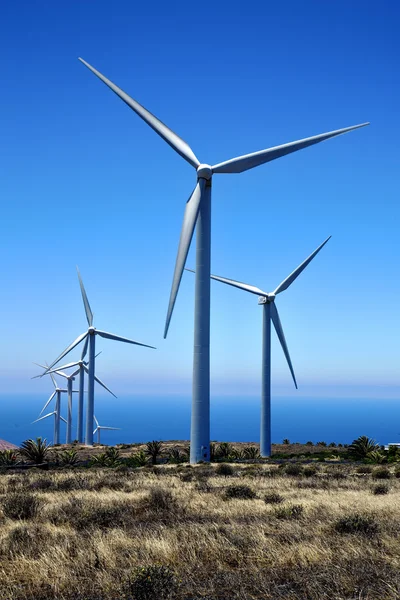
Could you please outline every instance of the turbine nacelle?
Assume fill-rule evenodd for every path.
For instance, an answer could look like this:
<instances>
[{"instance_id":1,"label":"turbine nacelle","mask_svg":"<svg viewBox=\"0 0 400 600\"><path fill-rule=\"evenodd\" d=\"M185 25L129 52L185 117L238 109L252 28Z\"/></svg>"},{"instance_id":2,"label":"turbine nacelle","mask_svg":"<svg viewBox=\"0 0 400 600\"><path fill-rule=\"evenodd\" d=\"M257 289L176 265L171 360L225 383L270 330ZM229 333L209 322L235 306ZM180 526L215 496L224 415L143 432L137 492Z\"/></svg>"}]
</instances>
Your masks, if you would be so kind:
<instances>
[{"instance_id":1,"label":"turbine nacelle","mask_svg":"<svg viewBox=\"0 0 400 600\"><path fill-rule=\"evenodd\" d=\"M198 168L197 169L197 175L198 179L202 178L208 181L212 178L212 168L210 165L206 164L200 164Z\"/></svg>"},{"instance_id":2,"label":"turbine nacelle","mask_svg":"<svg viewBox=\"0 0 400 600\"><path fill-rule=\"evenodd\" d=\"M91 325L88 329L88 334L90 335L94 335L96 331L96 329L92 326Z\"/></svg>"},{"instance_id":3,"label":"turbine nacelle","mask_svg":"<svg viewBox=\"0 0 400 600\"><path fill-rule=\"evenodd\" d=\"M274 293L270 293L265 296L260 296L258 302L259 305L265 304L269 304L275 301L276 296Z\"/></svg>"}]
</instances>

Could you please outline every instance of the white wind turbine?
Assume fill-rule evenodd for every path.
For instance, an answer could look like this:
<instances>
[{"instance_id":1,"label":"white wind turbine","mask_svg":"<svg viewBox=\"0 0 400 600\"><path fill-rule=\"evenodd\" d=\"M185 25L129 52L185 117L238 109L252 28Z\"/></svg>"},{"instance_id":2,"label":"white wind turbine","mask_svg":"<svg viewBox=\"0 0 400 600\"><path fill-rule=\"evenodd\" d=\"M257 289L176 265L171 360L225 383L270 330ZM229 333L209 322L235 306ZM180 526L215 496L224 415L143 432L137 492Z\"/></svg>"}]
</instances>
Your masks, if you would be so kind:
<instances>
[{"instance_id":1,"label":"white wind turbine","mask_svg":"<svg viewBox=\"0 0 400 600\"><path fill-rule=\"evenodd\" d=\"M94 420L96 424L96 428L93 432L93 434L94 436L97 432L97 443L100 444L100 434L101 430L120 430L121 428L112 427L106 426L101 426L95 416L94 415Z\"/></svg>"},{"instance_id":2,"label":"white wind turbine","mask_svg":"<svg viewBox=\"0 0 400 600\"><path fill-rule=\"evenodd\" d=\"M93 445L93 429L94 407L95 360L95 340L96 334L104 338L123 342L155 349L154 347L144 344L110 333L96 329L93 325L93 315L80 274L78 269L78 276L87 320L89 327L87 331L81 335L64 350L56 360L54 360L43 375L50 371L57 363L82 341L85 340L84 346L82 352L82 358L85 357L89 345L88 391L87 409L86 420L86 430L85 441L86 445Z\"/></svg>"},{"instance_id":3,"label":"white wind turbine","mask_svg":"<svg viewBox=\"0 0 400 600\"><path fill-rule=\"evenodd\" d=\"M165 325L164 337L166 337L194 230L197 223L196 259L195 316L192 407L190 453L190 462L195 463L201 460L210 461L210 425L209 420L210 398L210 276L211 234L211 184L213 174L226 173L240 173L328 139L364 126L368 123L337 130L234 158L212 166L200 163L188 144L151 113L84 60L78 59L112 90L117 95L185 160L196 169L197 183L193 192L186 204Z\"/></svg>"},{"instance_id":4,"label":"white wind turbine","mask_svg":"<svg viewBox=\"0 0 400 600\"><path fill-rule=\"evenodd\" d=\"M261 415L260 432L260 450L261 456L266 457L271 456L271 319L273 324L288 364L296 388L297 390L297 384L287 345L275 301L276 296L288 288L319 252L329 240L330 236L282 282L278 286L273 292L265 292L259 288L251 285L222 277L214 275L209 276L213 279L259 296L258 304L263 306L262 377ZM190 269L185 269L188 271L196 272Z\"/></svg>"},{"instance_id":5,"label":"white wind turbine","mask_svg":"<svg viewBox=\"0 0 400 600\"><path fill-rule=\"evenodd\" d=\"M57 373L62 376L68 378L69 376L64 373L63 370L76 366L80 367L75 371L69 377L76 377L79 373L79 380L77 422L77 439L79 443L83 443L83 419L84 397L84 374L89 372L88 366L88 361L84 361L81 356L81 360L63 365L56 369L49 371L49 373ZM118 397L96 376L93 378L105 389L116 398ZM102 352L98 352L95 357L96 358Z\"/></svg>"},{"instance_id":6,"label":"white wind turbine","mask_svg":"<svg viewBox=\"0 0 400 600\"><path fill-rule=\"evenodd\" d=\"M62 417L60 413L61 407L61 393L67 393L66 389L59 388L53 374L51 374L51 378L55 389L40 412L39 418L34 421L33 423L40 421L49 417L54 416L54 425L53 444L55 445L60 443L60 420L66 423L66 420ZM54 411L43 416L41 416L47 407L55 396L56 396L55 410Z\"/></svg>"}]
</instances>

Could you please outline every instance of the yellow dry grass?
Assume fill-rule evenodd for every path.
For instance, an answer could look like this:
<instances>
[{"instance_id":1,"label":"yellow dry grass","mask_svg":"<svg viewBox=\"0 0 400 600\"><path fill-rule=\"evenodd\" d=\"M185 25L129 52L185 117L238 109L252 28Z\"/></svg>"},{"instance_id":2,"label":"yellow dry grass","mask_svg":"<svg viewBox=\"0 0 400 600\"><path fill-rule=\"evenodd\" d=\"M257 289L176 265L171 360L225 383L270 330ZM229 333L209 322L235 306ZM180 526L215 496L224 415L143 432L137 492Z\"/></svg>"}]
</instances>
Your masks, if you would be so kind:
<instances>
[{"instance_id":1,"label":"yellow dry grass","mask_svg":"<svg viewBox=\"0 0 400 600\"><path fill-rule=\"evenodd\" d=\"M371 475L361 475L345 464L334 467L344 472L339 479L330 466L321 463L314 477L288 476L277 466L234 465L232 476L217 475L215 465L169 466L131 470L75 469L0 475L0 598L6 600L101 600L137 598L132 591L135 568L162 564L176 574L176 587L143 598L172 598L182 600L274 599L297 600L397 600L400 596L400 480L392 476L388 482L375 481ZM12 518L6 500L34 494L41 502L36 516L23 520ZM355 513L372 520L378 528L371 533L341 533L335 530L337 520ZM232 486L248 485L256 494L254 499L226 498L226 489ZM372 489L383 482L389 486L389 494L373 495ZM273 493L283 496L282 503L266 503L263 497ZM296 518L284 509L300 504L304 511Z\"/></svg>"}]
</instances>

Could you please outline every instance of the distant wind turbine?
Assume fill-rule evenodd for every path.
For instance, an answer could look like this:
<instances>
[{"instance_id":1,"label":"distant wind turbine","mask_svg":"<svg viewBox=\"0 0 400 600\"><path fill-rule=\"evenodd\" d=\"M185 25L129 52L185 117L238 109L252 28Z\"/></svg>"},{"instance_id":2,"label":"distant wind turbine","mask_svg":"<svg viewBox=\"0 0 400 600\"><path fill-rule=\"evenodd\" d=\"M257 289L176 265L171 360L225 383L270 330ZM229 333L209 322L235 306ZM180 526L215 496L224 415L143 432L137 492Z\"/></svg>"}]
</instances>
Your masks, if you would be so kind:
<instances>
[{"instance_id":1,"label":"distant wind turbine","mask_svg":"<svg viewBox=\"0 0 400 600\"><path fill-rule=\"evenodd\" d=\"M288 288L319 252L329 240L330 236L304 261L284 280L280 284L274 291L269 293L264 291L257 287L233 280L214 275L210 278L259 296L258 304L263 306L263 325L262 378L261 417L260 432L260 450L261 456L266 457L271 456L271 319L273 324L288 364L296 388L297 390L297 383L281 323L275 303L276 296ZM192 269L185 269L194 273Z\"/></svg>"},{"instance_id":2,"label":"distant wind turbine","mask_svg":"<svg viewBox=\"0 0 400 600\"><path fill-rule=\"evenodd\" d=\"M84 396L84 373L89 373L89 369L87 367L89 361L83 361L81 357L81 360L64 365L48 372L51 373L57 373L62 376L69 377L62 371L75 366L80 366L77 370L73 372L71 376L74 377L79 374L79 388L77 420L77 439L79 443L83 443L83 418ZM95 379L99 384L116 398L118 397L99 379L95 375ZM101 352L96 354L95 358L101 354Z\"/></svg>"},{"instance_id":3,"label":"distant wind turbine","mask_svg":"<svg viewBox=\"0 0 400 600\"><path fill-rule=\"evenodd\" d=\"M61 393L67 393L68 390L59 388L53 374L50 374L55 390L51 395L45 404L40 413L38 419L33 422L34 423L54 415L54 425L53 444L55 445L60 443L60 420L64 421L66 424L66 420L62 417L60 413L61 407ZM55 396L56 396L55 410L54 411L43 416L41 416L47 407Z\"/></svg>"},{"instance_id":4,"label":"distant wind turbine","mask_svg":"<svg viewBox=\"0 0 400 600\"><path fill-rule=\"evenodd\" d=\"M194 190L186 204L170 296L164 333L166 338L195 226L197 225L194 350L192 408L190 450L190 462L195 463L201 460L210 461L210 424L209 420L210 404L210 271L211 245L211 186L213 174L226 173L240 173L323 141L370 124L366 123L329 132L234 158L214 165L202 164L187 143L151 113L88 63L81 58L79 60L102 81L140 117L169 145L196 170L197 183ZM168 190L168 181L164 184Z\"/></svg>"},{"instance_id":5,"label":"distant wind turbine","mask_svg":"<svg viewBox=\"0 0 400 600\"><path fill-rule=\"evenodd\" d=\"M100 444L100 434L101 430L120 430L121 428L112 427L106 426L101 426L95 416L94 415L94 420L96 424L96 428L93 432L93 434L94 436L97 432L97 443Z\"/></svg>"},{"instance_id":6,"label":"distant wind turbine","mask_svg":"<svg viewBox=\"0 0 400 600\"><path fill-rule=\"evenodd\" d=\"M88 391L85 444L91 446L93 445L93 429L94 407L95 360L95 337L98 335L104 338L146 347L154 349L154 347L144 344L110 333L96 329L93 325L93 315L81 277L78 269L77 269L80 287L84 306L87 320L89 326L88 331L82 334L63 351L57 359L53 361L44 374L48 372L65 356L82 341L85 340L84 346L82 351L81 358L85 357L89 345Z\"/></svg>"}]
</instances>

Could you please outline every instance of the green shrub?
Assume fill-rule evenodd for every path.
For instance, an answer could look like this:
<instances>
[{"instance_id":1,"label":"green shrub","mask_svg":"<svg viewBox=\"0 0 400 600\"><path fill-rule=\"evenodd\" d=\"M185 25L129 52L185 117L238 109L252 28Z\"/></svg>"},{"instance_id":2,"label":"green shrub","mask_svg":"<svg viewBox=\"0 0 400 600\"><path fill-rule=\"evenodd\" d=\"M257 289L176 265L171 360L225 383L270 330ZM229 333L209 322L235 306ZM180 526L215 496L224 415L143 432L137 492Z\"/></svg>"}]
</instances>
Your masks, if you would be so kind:
<instances>
[{"instance_id":1,"label":"green shrub","mask_svg":"<svg viewBox=\"0 0 400 600\"><path fill-rule=\"evenodd\" d=\"M387 484L381 483L383 484L378 484L373 487L372 492L374 495L385 495L389 493L389 487Z\"/></svg>"},{"instance_id":2,"label":"green shrub","mask_svg":"<svg viewBox=\"0 0 400 600\"><path fill-rule=\"evenodd\" d=\"M367 458L368 454L374 451L379 450L379 445L375 441L371 439L366 436L360 436L359 438L355 439L349 447L348 451L350 456L355 460L363 460Z\"/></svg>"},{"instance_id":3,"label":"green shrub","mask_svg":"<svg viewBox=\"0 0 400 600\"><path fill-rule=\"evenodd\" d=\"M327 445L328 444L324 441L319 441L315 444L318 446L326 447Z\"/></svg>"},{"instance_id":4,"label":"green shrub","mask_svg":"<svg viewBox=\"0 0 400 600\"><path fill-rule=\"evenodd\" d=\"M264 497L264 502L267 504L278 504L283 502L285 498L278 493L274 492L269 492L271 493L266 493Z\"/></svg>"},{"instance_id":5,"label":"green shrub","mask_svg":"<svg viewBox=\"0 0 400 600\"><path fill-rule=\"evenodd\" d=\"M256 446L248 446L244 448L244 457L247 459L255 460L261 458L261 456L259 450Z\"/></svg>"},{"instance_id":6,"label":"green shrub","mask_svg":"<svg viewBox=\"0 0 400 600\"><path fill-rule=\"evenodd\" d=\"M182 452L179 448L173 448L169 451L168 456L168 461L173 464L180 464L186 462L187 462L188 458L186 453Z\"/></svg>"},{"instance_id":7,"label":"green shrub","mask_svg":"<svg viewBox=\"0 0 400 600\"><path fill-rule=\"evenodd\" d=\"M152 440L154 441L147 442L146 445L145 454L147 454L151 459L153 465L157 464L157 459L161 454L163 450L163 445L161 441L160 441Z\"/></svg>"},{"instance_id":8,"label":"green shrub","mask_svg":"<svg viewBox=\"0 0 400 600\"><path fill-rule=\"evenodd\" d=\"M400 467L396 467L395 470L394 474L396 478L400 478Z\"/></svg>"},{"instance_id":9,"label":"green shrub","mask_svg":"<svg viewBox=\"0 0 400 600\"><path fill-rule=\"evenodd\" d=\"M244 485L234 485L228 486L225 490L224 495L226 499L253 499L257 497L256 493L250 486Z\"/></svg>"},{"instance_id":10,"label":"green shrub","mask_svg":"<svg viewBox=\"0 0 400 600\"><path fill-rule=\"evenodd\" d=\"M287 463L283 468L283 470L286 475L293 476L298 476L302 474L303 470L302 466L300 464L296 463Z\"/></svg>"},{"instance_id":11,"label":"green shrub","mask_svg":"<svg viewBox=\"0 0 400 600\"><path fill-rule=\"evenodd\" d=\"M133 452L131 456L126 459L126 465L131 467L136 468L142 467L147 465L148 459L147 455L145 454L144 450L140 450L139 452L134 453Z\"/></svg>"},{"instance_id":12,"label":"green shrub","mask_svg":"<svg viewBox=\"0 0 400 600\"><path fill-rule=\"evenodd\" d=\"M76 450L72 449L68 450L66 450L62 452L58 455L58 457L62 466L73 466L77 464L78 460L78 454Z\"/></svg>"},{"instance_id":13,"label":"green shrub","mask_svg":"<svg viewBox=\"0 0 400 600\"><path fill-rule=\"evenodd\" d=\"M314 445L312 441L307 441L305 445L308 446L313 446Z\"/></svg>"},{"instance_id":14,"label":"green shrub","mask_svg":"<svg viewBox=\"0 0 400 600\"><path fill-rule=\"evenodd\" d=\"M234 474L234 468L230 465L225 463L221 463L216 467L215 471L217 475L221 475L226 477L229 476L233 476Z\"/></svg>"},{"instance_id":15,"label":"green shrub","mask_svg":"<svg viewBox=\"0 0 400 600\"><path fill-rule=\"evenodd\" d=\"M178 581L174 572L166 566L158 565L153 565L149 566L136 568L131 577L128 583L128 592L132 595L135 600L166 600L175 596L178 588Z\"/></svg>"},{"instance_id":16,"label":"green shrub","mask_svg":"<svg viewBox=\"0 0 400 600\"><path fill-rule=\"evenodd\" d=\"M378 467L374 469L372 473L372 477L375 479L389 479L391 478L391 474L388 468L384 467Z\"/></svg>"},{"instance_id":17,"label":"green shrub","mask_svg":"<svg viewBox=\"0 0 400 600\"><path fill-rule=\"evenodd\" d=\"M37 516L39 510L42 505L41 500L36 495L28 493L17 492L6 495L2 502L3 515L11 519L20 520L25 520L32 519Z\"/></svg>"},{"instance_id":18,"label":"green shrub","mask_svg":"<svg viewBox=\"0 0 400 600\"><path fill-rule=\"evenodd\" d=\"M365 516L358 513L347 515L337 520L334 525L334 529L339 533L344 534L359 534L368 537L373 537L377 535L379 531L379 525L372 516Z\"/></svg>"},{"instance_id":19,"label":"green shrub","mask_svg":"<svg viewBox=\"0 0 400 600\"><path fill-rule=\"evenodd\" d=\"M89 463L90 466L94 466L114 468L122 464L121 454L119 450L113 447L109 447L104 453L101 453L92 457Z\"/></svg>"},{"instance_id":20,"label":"green shrub","mask_svg":"<svg viewBox=\"0 0 400 600\"><path fill-rule=\"evenodd\" d=\"M5 449L7 450L0 451L0 465L3 466L11 466L16 464L17 462L17 452L11 449Z\"/></svg>"},{"instance_id":21,"label":"green shrub","mask_svg":"<svg viewBox=\"0 0 400 600\"><path fill-rule=\"evenodd\" d=\"M221 442L216 449L215 453L218 460L230 460L234 454L234 450L233 445L227 442Z\"/></svg>"},{"instance_id":22,"label":"green shrub","mask_svg":"<svg viewBox=\"0 0 400 600\"><path fill-rule=\"evenodd\" d=\"M44 463L49 453L50 448L50 444L48 444L46 439L42 440L43 439L39 437L35 439L37 440L29 439L23 442L19 450L19 454L23 457L35 463L36 464L40 464Z\"/></svg>"},{"instance_id":23,"label":"green shrub","mask_svg":"<svg viewBox=\"0 0 400 600\"><path fill-rule=\"evenodd\" d=\"M275 508L275 516L280 519L284 519L289 520L293 519L294 520L300 519L303 515L304 509L303 505L297 504L289 504L284 506Z\"/></svg>"},{"instance_id":24,"label":"green shrub","mask_svg":"<svg viewBox=\"0 0 400 600\"><path fill-rule=\"evenodd\" d=\"M284 440L283 438L282 444L284 445L288 445L290 444L290 440L286 438Z\"/></svg>"}]
</instances>

